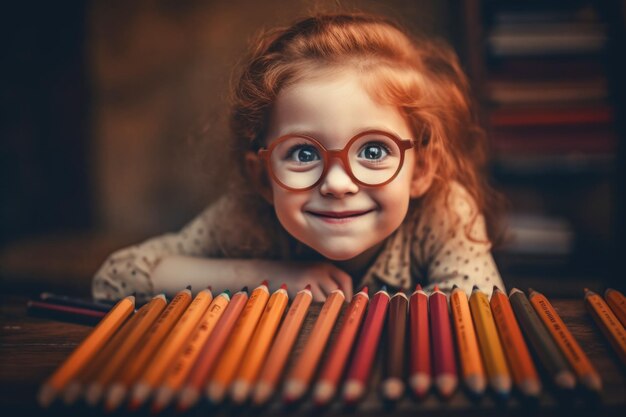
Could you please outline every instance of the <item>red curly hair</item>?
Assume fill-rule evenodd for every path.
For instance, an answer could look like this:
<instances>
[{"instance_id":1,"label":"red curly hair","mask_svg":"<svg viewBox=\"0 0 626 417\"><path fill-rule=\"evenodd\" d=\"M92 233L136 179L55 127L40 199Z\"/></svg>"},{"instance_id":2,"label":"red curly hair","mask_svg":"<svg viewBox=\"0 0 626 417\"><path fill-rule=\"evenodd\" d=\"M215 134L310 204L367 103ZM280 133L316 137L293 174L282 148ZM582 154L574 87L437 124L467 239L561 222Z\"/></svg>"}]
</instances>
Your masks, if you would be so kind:
<instances>
[{"instance_id":1,"label":"red curly hair","mask_svg":"<svg viewBox=\"0 0 626 417\"><path fill-rule=\"evenodd\" d=\"M358 13L318 15L302 19L289 26L263 32L254 43L249 56L243 63L241 71L233 81L230 123L235 142L235 159L243 169L244 154L263 145L273 104L282 88L324 71L353 70L360 74L369 93L382 103L395 105L406 118L416 138L421 138L417 147L418 163L425 162L435 167L435 176L431 187L424 197L424 204L434 204L436 197L449 195L451 182L455 181L462 185L474 200L477 210L466 229L468 237L478 213L485 216L489 236L493 239L496 231L495 211L499 197L487 184L484 173L486 158L486 137L480 126L470 98L468 81L462 70L457 57L450 47L441 42L410 37L400 26L384 17Z\"/></svg>"}]
</instances>

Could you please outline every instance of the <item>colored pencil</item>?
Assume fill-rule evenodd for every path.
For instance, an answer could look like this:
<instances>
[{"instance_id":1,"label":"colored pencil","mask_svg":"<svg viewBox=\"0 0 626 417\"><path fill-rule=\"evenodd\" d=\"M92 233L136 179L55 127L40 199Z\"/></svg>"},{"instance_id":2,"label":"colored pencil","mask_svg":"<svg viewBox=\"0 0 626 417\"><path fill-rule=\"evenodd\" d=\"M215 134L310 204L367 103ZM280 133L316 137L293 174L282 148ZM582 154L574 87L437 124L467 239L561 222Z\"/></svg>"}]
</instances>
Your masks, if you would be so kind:
<instances>
[{"instance_id":1,"label":"colored pencil","mask_svg":"<svg viewBox=\"0 0 626 417\"><path fill-rule=\"evenodd\" d=\"M151 362L146 368L134 386L131 395L129 408L131 411L139 409L144 403L154 390L162 381L168 369L176 359L189 339L191 334L208 308L213 299L211 289L207 288L202 290L197 294L155 354Z\"/></svg>"},{"instance_id":2,"label":"colored pencil","mask_svg":"<svg viewBox=\"0 0 626 417\"><path fill-rule=\"evenodd\" d=\"M236 323L248 300L248 290L245 286L239 292L235 293L224 313L211 334L202 347L196 363L194 364L187 380L183 387L180 391L177 406L178 411L184 412L195 404L200 397L200 392L205 386L205 382L208 378L217 362L217 359L222 351Z\"/></svg>"},{"instance_id":3,"label":"colored pencil","mask_svg":"<svg viewBox=\"0 0 626 417\"><path fill-rule=\"evenodd\" d=\"M600 391L602 387L602 381L597 371L552 305L544 295L529 288L529 299L535 310L552 336L581 382L588 389L594 391Z\"/></svg>"},{"instance_id":4,"label":"colored pencil","mask_svg":"<svg viewBox=\"0 0 626 417\"><path fill-rule=\"evenodd\" d=\"M125 363L139 345L143 337L166 307L167 301L164 294L159 294L151 299L151 301L143 306L135 315L137 321L133 328L131 333L126 337L121 345L115 350L115 354L107 361L107 365L101 369L96 377L89 385L86 390L85 399L88 404L94 406L100 401L105 390L118 374Z\"/></svg>"},{"instance_id":5,"label":"colored pencil","mask_svg":"<svg viewBox=\"0 0 626 417\"><path fill-rule=\"evenodd\" d=\"M611 345L624 365L626 365L626 331L610 308L600 296L592 291L585 289L585 303L590 313L602 332L609 341Z\"/></svg>"},{"instance_id":6,"label":"colored pencil","mask_svg":"<svg viewBox=\"0 0 626 417\"><path fill-rule=\"evenodd\" d=\"M226 290L214 298L190 337L188 343L182 350L179 356L174 362L157 392L155 398L152 408L153 413L157 413L164 409L171 401L176 392L180 389L195 363L201 351L202 347L211 334L219 320L222 316L230 301L230 290Z\"/></svg>"},{"instance_id":7,"label":"colored pencil","mask_svg":"<svg viewBox=\"0 0 626 417\"><path fill-rule=\"evenodd\" d=\"M231 397L234 402L240 404L247 400L251 389L256 382L258 375L265 360L289 300L288 297L286 284L282 284L280 288L272 294L267 304L246 351L238 372L231 386Z\"/></svg>"},{"instance_id":8,"label":"colored pencil","mask_svg":"<svg viewBox=\"0 0 626 417\"><path fill-rule=\"evenodd\" d=\"M342 324L337 336L330 349L328 358L321 369L320 376L314 390L313 396L315 403L319 406L325 405L334 397L341 377L347 364L350 352L351 351L366 310L369 301L368 288L366 285L361 291L354 295L344 315Z\"/></svg>"},{"instance_id":9,"label":"colored pencil","mask_svg":"<svg viewBox=\"0 0 626 417\"><path fill-rule=\"evenodd\" d=\"M39 294L39 300L43 302L60 305L70 306L75 307L98 311L106 313L114 306L107 303L94 301L63 295L59 295L48 292L43 292Z\"/></svg>"},{"instance_id":10,"label":"colored pencil","mask_svg":"<svg viewBox=\"0 0 626 417\"><path fill-rule=\"evenodd\" d=\"M27 303L27 310L30 315L52 319L72 322L80 324L94 325L101 321L106 314L105 312L78 307L56 304L44 301L29 300Z\"/></svg>"},{"instance_id":11,"label":"colored pencil","mask_svg":"<svg viewBox=\"0 0 626 417\"><path fill-rule=\"evenodd\" d=\"M604 297L607 303L617 318L618 318L622 325L626 327L626 298L620 291L613 289L609 288L605 290Z\"/></svg>"},{"instance_id":12,"label":"colored pencil","mask_svg":"<svg viewBox=\"0 0 626 417\"><path fill-rule=\"evenodd\" d=\"M128 296L119 301L94 329L56 370L52 375L43 385L38 394L38 398L39 404L43 407L48 407L54 400L59 392L65 388L66 384L72 380L93 358L97 353L109 340L134 310L135 302L135 296Z\"/></svg>"},{"instance_id":13,"label":"colored pencil","mask_svg":"<svg viewBox=\"0 0 626 417\"><path fill-rule=\"evenodd\" d=\"M479 348L475 330L466 293L455 285L450 296L450 307L452 314L461 371L462 378L467 389L474 395L482 395L486 387L486 378L485 371Z\"/></svg>"},{"instance_id":14,"label":"colored pencil","mask_svg":"<svg viewBox=\"0 0 626 417\"><path fill-rule=\"evenodd\" d=\"M509 371L504 352L498 334L487 295L476 286L474 286L469 300L469 304L474 324L479 345L490 386L497 395L505 397L509 395L512 387L511 375Z\"/></svg>"},{"instance_id":15,"label":"colored pencil","mask_svg":"<svg viewBox=\"0 0 626 417\"><path fill-rule=\"evenodd\" d=\"M516 387L525 397L538 397L541 391L541 381L539 377L535 366L512 309L509 299L505 293L495 286L494 286L490 303L493 315L500 337L502 344Z\"/></svg>"},{"instance_id":16,"label":"colored pencil","mask_svg":"<svg viewBox=\"0 0 626 417\"><path fill-rule=\"evenodd\" d=\"M453 341L450 320L446 295L435 286L433 291L429 298L429 312L432 341L432 347L434 370L434 377L435 385L440 395L444 398L449 398L456 389L458 382Z\"/></svg>"},{"instance_id":17,"label":"colored pencil","mask_svg":"<svg viewBox=\"0 0 626 417\"><path fill-rule=\"evenodd\" d=\"M375 294L371 302L360 334L355 348L355 352L348 371L343 392L343 398L346 403L353 404L361 399L365 391L367 383L375 357L383 327L388 306L390 299L385 286Z\"/></svg>"},{"instance_id":18,"label":"colored pencil","mask_svg":"<svg viewBox=\"0 0 626 417\"><path fill-rule=\"evenodd\" d=\"M431 372L432 374L431 363L430 334L429 321L428 296L422 289L421 285L417 284L416 288L409 300L410 352L410 372L409 383L415 395L419 398L424 397L430 389L432 383Z\"/></svg>"},{"instance_id":19,"label":"colored pencil","mask_svg":"<svg viewBox=\"0 0 626 417\"><path fill-rule=\"evenodd\" d=\"M66 405L73 405L83 392L85 387L97 378L97 377L108 365L114 355L124 342L130 335L138 321L143 315L144 311L148 308L148 304L144 304L142 308L130 317L104 346L101 351L97 353L91 362L84 368L82 372L66 385L63 394L63 399Z\"/></svg>"},{"instance_id":20,"label":"colored pencil","mask_svg":"<svg viewBox=\"0 0 626 417\"><path fill-rule=\"evenodd\" d=\"M279 382L280 377L283 371L298 335L312 301L311 285L310 284L298 292L292 303L273 343L257 380L253 396L253 401L255 405L261 405L266 403L273 394Z\"/></svg>"},{"instance_id":21,"label":"colored pencil","mask_svg":"<svg viewBox=\"0 0 626 417\"><path fill-rule=\"evenodd\" d=\"M188 287L177 294L150 328L139 343L137 352L126 360L123 368L111 384L106 395L105 405L106 411L112 411L118 408L126 397L128 391L146 368L152 358L162 343L166 338L190 303L192 298L191 289Z\"/></svg>"},{"instance_id":22,"label":"colored pencil","mask_svg":"<svg viewBox=\"0 0 626 417\"><path fill-rule=\"evenodd\" d=\"M289 403L293 403L301 398L309 387L309 386L331 333L344 301L345 301L345 296L342 290L338 289L332 291L326 300L302 350L296 360L290 371L286 380L283 395L284 400Z\"/></svg>"},{"instance_id":23,"label":"colored pencil","mask_svg":"<svg viewBox=\"0 0 626 417\"><path fill-rule=\"evenodd\" d=\"M566 360L560 351L526 296L521 290L514 288L509 292L509 298L510 302L519 324L531 347L534 351L545 368L551 375L556 386L565 389L574 389L576 380L574 375L569 368Z\"/></svg>"},{"instance_id":24,"label":"colored pencil","mask_svg":"<svg viewBox=\"0 0 626 417\"><path fill-rule=\"evenodd\" d=\"M244 354L267 303L270 297L267 280L265 281L253 291L238 319L216 365L214 373L212 374L206 387L206 394L208 399L215 404L222 401L237 371Z\"/></svg>"},{"instance_id":25,"label":"colored pencil","mask_svg":"<svg viewBox=\"0 0 626 417\"><path fill-rule=\"evenodd\" d=\"M401 292L398 292L391 297L389 304L387 341L386 364L386 378L382 384L382 393L384 398L389 401L397 401L403 394L405 389L404 384L404 369L408 300L405 294Z\"/></svg>"}]
</instances>

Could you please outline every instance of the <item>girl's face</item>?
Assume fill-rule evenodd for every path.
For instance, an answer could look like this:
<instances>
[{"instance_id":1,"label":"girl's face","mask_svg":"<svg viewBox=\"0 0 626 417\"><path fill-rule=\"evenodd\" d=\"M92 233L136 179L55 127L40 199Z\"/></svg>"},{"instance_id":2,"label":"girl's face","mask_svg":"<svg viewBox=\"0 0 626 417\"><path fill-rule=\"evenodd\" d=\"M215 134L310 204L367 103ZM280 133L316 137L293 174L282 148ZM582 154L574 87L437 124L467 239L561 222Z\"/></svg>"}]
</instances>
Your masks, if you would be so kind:
<instances>
[{"instance_id":1,"label":"girl's face","mask_svg":"<svg viewBox=\"0 0 626 417\"><path fill-rule=\"evenodd\" d=\"M362 186L353 181L338 158L331 158L328 171L316 187L305 191L290 191L271 180L271 198L279 221L290 234L328 259L338 261L357 260L358 255L369 256L401 224L407 213L411 192L411 183L415 168L415 152L412 148L406 151L403 167L393 181L381 187ZM392 133L403 139L413 139L411 129L400 112L392 106L379 104L373 100L362 85L356 73L345 71L331 77L321 77L299 82L282 90L274 104L267 137L267 147L278 138L288 134L302 134L316 138L326 149L343 149L347 142L357 134L367 130L380 130Z\"/></svg>"}]
</instances>

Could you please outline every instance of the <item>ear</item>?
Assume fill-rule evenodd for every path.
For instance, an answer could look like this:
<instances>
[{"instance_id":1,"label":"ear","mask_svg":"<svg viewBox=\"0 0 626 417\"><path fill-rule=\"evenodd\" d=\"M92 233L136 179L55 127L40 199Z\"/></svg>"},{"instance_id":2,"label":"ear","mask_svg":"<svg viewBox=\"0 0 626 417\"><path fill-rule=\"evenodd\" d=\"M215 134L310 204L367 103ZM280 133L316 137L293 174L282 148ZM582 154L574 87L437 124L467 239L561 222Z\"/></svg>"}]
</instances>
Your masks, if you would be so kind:
<instances>
[{"instance_id":1,"label":"ear","mask_svg":"<svg viewBox=\"0 0 626 417\"><path fill-rule=\"evenodd\" d=\"M417 198L423 196L428 190L432 184L435 176L435 163L431 161L427 161L423 156L417 160L410 186L410 198Z\"/></svg>"},{"instance_id":2,"label":"ear","mask_svg":"<svg viewBox=\"0 0 626 417\"><path fill-rule=\"evenodd\" d=\"M255 189L269 204L273 205L273 192L267 172L265 168L263 160L260 159L257 153L250 151L245 153L246 168L249 180L251 181Z\"/></svg>"}]
</instances>

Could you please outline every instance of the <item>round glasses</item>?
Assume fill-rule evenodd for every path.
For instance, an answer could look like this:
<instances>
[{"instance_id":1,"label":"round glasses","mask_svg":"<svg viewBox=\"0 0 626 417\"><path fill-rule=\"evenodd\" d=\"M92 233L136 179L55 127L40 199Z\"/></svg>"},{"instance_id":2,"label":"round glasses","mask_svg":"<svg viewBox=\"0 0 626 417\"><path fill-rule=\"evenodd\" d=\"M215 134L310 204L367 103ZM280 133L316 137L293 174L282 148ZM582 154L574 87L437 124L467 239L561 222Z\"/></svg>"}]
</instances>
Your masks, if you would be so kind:
<instances>
[{"instance_id":1,"label":"round glasses","mask_svg":"<svg viewBox=\"0 0 626 417\"><path fill-rule=\"evenodd\" d=\"M331 158L339 158L343 164L345 170L354 182L366 186L382 186L390 182L397 176L404 162L405 151L413 147L416 141L409 139L403 140L391 133L377 130L369 130L358 134L349 140L345 147L340 150L328 150L318 141L311 136L289 134L279 138L266 149L261 149L257 152L261 158L265 160L270 174L274 180L285 189L296 191L308 190L318 185L329 169Z\"/></svg>"}]
</instances>

